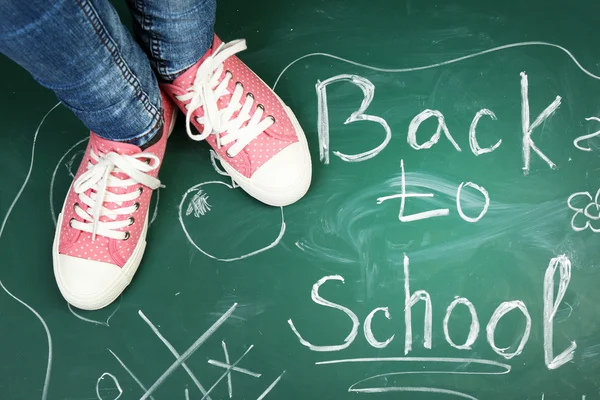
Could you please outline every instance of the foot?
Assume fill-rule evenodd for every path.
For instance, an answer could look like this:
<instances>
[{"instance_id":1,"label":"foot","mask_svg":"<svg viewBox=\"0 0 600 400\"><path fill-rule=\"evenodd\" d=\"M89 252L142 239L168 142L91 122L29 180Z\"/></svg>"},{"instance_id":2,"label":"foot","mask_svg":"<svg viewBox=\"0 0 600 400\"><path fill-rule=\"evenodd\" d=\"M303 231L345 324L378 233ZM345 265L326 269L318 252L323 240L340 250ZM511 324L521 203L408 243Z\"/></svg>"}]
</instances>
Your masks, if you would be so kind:
<instances>
[{"instance_id":1,"label":"foot","mask_svg":"<svg viewBox=\"0 0 600 400\"><path fill-rule=\"evenodd\" d=\"M160 138L144 150L134 145L106 140L92 133L82 161L70 188L58 219L53 248L54 273L61 293L69 303L81 309L94 310L107 306L115 300L129 284L141 261L146 243L145 239L148 225L148 213L152 192L161 185L157 177L164 155L167 139L173 127L175 109L170 100L163 97L164 121L164 130Z\"/></svg>"},{"instance_id":2,"label":"foot","mask_svg":"<svg viewBox=\"0 0 600 400\"><path fill-rule=\"evenodd\" d=\"M171 83L162 86L185 114L188 135L196 141L206 140L213 148L224 169L239 186L256 199L273 206L284 206L299 200L307 191L311 181L311 161L305 135L293 113L274 92L234 54L247 48L244 39L223 44L215 35L212 48L193 66ZM190 124L194 125L200 133L193 133Z\"/></svg>"}]
</instances>

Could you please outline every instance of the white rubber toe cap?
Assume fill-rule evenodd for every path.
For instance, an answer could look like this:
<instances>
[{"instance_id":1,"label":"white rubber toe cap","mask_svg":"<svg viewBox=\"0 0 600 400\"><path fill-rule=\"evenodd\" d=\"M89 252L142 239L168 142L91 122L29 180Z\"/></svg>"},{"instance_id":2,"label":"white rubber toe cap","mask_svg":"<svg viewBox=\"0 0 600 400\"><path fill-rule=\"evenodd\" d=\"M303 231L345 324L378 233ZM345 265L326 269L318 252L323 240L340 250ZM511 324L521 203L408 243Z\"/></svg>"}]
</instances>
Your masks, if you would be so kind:
<instances>
[{"instance_id":1,"label":"white rubber toe cap","mask_svg":"<svg viewBox=\"0 0 600 400\"><path fill-rule=\"evenodd\" d=\"M123 275L122 270L119 266L107 263L78 258L66 255L59 254L55 271L57 283L62 294L68 302L76 307L87 310L94 310L102 308L109 304L117 298L121 292L120 283L123 279Z\"/></svg>"},{"instance_id":2,"label":"white rubber toe cap","mask_svg":"<svg viewBox=\"0 0 600 400\"><path fill-rule=\"evenodd\" d=\"M250 182L252 194L260 200L270 205L277 206L285 206L295 202L304 196L308 190L311 182L312 170L307 147L302 142L297 142L290 145L277 154L259 168L252 176Z\"/></svg>"}]
</instances>

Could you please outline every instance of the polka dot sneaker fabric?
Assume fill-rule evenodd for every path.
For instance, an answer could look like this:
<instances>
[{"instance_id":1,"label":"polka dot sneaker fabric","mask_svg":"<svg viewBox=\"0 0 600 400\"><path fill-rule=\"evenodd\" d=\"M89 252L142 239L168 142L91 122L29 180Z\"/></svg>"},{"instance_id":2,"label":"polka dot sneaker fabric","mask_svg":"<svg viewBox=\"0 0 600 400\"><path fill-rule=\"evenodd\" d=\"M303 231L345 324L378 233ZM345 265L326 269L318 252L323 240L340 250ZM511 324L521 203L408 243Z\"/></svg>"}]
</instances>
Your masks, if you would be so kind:
<instances>
[{"instance_id":1,"label":"polka dot sneaker fabric","mask_svg":"<svg viewBox=\"0 0 600 400\"><path fill-rule=\"evenodd\" d=\"M159 141L144 150L134 145L106 140L92 133L81 163L68 193L58 220L53 249L54 272L60 291L69 303L81 309L96 309L104 307L116 299L129 283L138 267L144 252L150 202L153 190L159 187L158 173L163 159L169 134L173 127L175 108L169 98L163 96L164 122L164 132Z\"/></svg>"},{"instance_id":2,"label":"polka dot sneaker fabric","mask_svg":"<svg viewBox=\"0 0 600 400\"><path fill-rule=\"evenodd\" d=\"M213 45L205 55L171 84L164 84L163 88L186 115L188 135L195 140L206 140L214 150L216 157L232 179L252 196L270 205L281 206L295 202L305 194L311 182L311 161L305 136L294 114L268 86L235 55L246 48L245 41L241 40L224 43L215 35Z\"/></svg>"}]
</instances>

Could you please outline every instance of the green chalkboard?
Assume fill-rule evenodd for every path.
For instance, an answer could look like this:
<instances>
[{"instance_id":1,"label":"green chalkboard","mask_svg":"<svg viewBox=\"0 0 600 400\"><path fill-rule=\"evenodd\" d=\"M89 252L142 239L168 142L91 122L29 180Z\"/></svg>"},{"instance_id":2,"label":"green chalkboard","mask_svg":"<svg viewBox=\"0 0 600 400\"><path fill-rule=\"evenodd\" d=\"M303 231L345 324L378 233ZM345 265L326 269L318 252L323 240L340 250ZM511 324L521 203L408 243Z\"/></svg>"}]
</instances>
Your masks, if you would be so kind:
<instances>
[{"instance_id":1,"label":"green chalkboard","mask_svg":"<svg viewBox=\"0 0 600 400\"><path fill-rule=\"evenodd\" d=\"M282 209L260 205L212 169L207 145L190 142L180 122L170 140L161 178L166 187L156 194L146 256L131 286L113 306L93 313L68 308L53 280L51 250L55 218L85 145L86 129L62 105L52 110L57 100L9 60L0 59L2 127L0 154L0 282L0 398L14 400L47 399L140 399L149 388L153 399L201 399L207 390L211 399L517 399L600 399L600 225L599 206L600 46L597 24L600 5L597 1L368 1L295 1L227 1L219 4L217 30L225 41L245 37L250 48L240 56L294 109L308 137L314 168L312 189L301 202ZM211 209L194 207L201 196Z\"/></svg>"}]
</instances>

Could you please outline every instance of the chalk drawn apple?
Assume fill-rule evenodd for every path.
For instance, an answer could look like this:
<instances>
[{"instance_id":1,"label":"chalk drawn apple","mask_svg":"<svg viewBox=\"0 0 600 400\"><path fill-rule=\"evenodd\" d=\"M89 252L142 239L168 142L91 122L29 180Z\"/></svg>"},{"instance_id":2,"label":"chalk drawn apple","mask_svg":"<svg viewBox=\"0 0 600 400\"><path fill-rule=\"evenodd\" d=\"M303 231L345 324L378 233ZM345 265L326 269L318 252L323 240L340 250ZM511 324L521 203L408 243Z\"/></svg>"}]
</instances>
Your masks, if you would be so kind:
<instances>
[{"instance_id":1,"label":"chalk drawn apple","mask_svg":"<svg viewBox=\"0 0 600 400\"><path fill-rule=\"evenodd\" d=\"M276 246L284 235L286 227L284 219L283 208L268 207L256 202L248 203L247 197L232 185L219 181L208 181L196 185L187 190L183 196L179 208L179 220L183 230L191 244L199 251L208 257L220 261L230 262L247 258L268 250Z\"/></svg>"}]
</instances>

